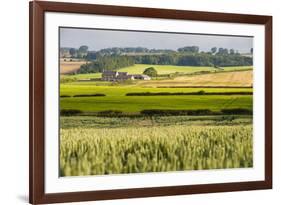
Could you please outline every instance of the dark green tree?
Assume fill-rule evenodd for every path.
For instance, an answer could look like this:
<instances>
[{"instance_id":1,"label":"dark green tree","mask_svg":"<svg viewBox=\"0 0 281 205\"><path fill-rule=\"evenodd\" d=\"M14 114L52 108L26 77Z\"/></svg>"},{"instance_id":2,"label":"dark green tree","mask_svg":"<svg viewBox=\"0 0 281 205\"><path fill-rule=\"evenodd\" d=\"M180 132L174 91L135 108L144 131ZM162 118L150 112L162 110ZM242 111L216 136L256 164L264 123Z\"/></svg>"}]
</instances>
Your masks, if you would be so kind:
<instances>
[{"instance_id":1,"label":"dark green tree","mask_svg":"<svg viewBox=\"0 0 281 205\"><path fill-rule=\"evenodd\" d=\"M184 47L180 48L179 47L178 52L185 52L194 53L198 53L199 51L199 47L197 46L188 46Z\"/></svg>"},{"instance_id":2,"label":"dark green tree","mask_svg":"<svg viewBox=\"0 0 281 205\"><path fill-rule=\"evenodd\" d=\"M157 70L153 67L148 67L150 68L146 68L143 73L143 74L147 75L151 77L156 77L157 75Z\"/></svg>"},{"instance_id":3,"label":"dark green tree","mask_svg":"<svg viewBox=\"0 0 281 205\"><path fill-rule=\"evenodd\" d=\"M213 47L212 46L211 51L213 54L217 52L217 47Z\"/></svg>"},{"instance_id":4,"label":"dark green tree","mask_svg":"<svg viewBox=\"0 0 281 205\"><path fill-rule=\"evenodd\" d=\"M71 56L74 56L76 53L77 52L75 48L70 48L69 52Z\"/></svg>"},{"instance_id":5,"label":"dark green tree","mask_svg":"<svg viewBox=\"0 0 281 205\"><path fill-rule=\"evenodd\" d=\"M83 45L79 47L79 52L82 53L86 53L88 50L88 46Z\"/></svg>"},{"instance_id":6,"label":"dark green tree","mask_svg":"<svg viewBox=\"0 0 281 205\"><path fill-rule=\"evenodd\" d=\"M234 55L235 54L235 50L234 49L230 49L229 52L229 54Z\"/></svg>"}]
</instances>

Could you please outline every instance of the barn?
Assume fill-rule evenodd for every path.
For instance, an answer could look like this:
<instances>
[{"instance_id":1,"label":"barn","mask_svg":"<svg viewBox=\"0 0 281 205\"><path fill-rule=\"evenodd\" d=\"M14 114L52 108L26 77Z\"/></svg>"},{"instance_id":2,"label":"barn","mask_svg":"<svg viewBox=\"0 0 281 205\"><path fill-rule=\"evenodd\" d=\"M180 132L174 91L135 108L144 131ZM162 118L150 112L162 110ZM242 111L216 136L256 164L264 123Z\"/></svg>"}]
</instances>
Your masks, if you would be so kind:
<instances>
[{"instance_id":1,"label":"barn","mask_svg":"<svg viewBox=\"0 0 281 205\"><path fill-rule=\"evenodd\" d=\"M106 70L102 72L102 76L101 80L106 81L111 81L113 82L117 81L134 80L150 80L152 79L148 76L143 74L134 74L130 75L126 72L123 72L113 71Z\"/></svg>"}]
</instances>

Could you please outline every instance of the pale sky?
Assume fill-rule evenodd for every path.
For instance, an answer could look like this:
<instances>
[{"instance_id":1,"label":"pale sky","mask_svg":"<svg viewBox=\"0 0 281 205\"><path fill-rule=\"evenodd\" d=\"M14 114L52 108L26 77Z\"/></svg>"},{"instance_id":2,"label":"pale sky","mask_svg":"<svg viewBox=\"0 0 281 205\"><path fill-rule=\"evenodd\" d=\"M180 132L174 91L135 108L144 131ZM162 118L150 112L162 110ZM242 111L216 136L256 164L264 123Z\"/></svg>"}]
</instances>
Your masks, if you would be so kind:
<instances>
[{"instance_id":1,"label":"pale sky","mask_svg":"<svg viewBox=\"0 0 281 205\"><path fill-rule=\"evenodd\" d=\"M78 48L82 45L87 45L89 48L89 50L94 50L96 51L104 48L119 47L143 47L151 49L170 49L175 50L181 47L188 46L199 46L200 51L209 51L213 47L220 47L237 50L241 53L249 53L251 48L253 47L253 38L251 37L224 36L210 35L186 34L164 33L151 32L129 31L104 30L90 29L68 28L60 28L60 47L71 47Z\"/></svg>"}]
</instances>

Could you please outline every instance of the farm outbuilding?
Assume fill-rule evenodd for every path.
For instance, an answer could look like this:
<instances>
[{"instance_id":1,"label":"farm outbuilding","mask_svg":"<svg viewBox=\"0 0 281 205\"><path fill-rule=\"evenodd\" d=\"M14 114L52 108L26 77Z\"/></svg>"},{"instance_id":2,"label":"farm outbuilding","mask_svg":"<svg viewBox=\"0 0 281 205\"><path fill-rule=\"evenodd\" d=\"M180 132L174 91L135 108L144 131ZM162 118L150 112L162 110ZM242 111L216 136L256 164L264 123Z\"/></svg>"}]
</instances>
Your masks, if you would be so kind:
<instances>
[{"instance_id":1,"label":"farm outbuilding","mask_svg":"<svg viewBox=\"0 0 281 205\"><path fill-rule=\"evenodd\" d=\"M151 79L148 75L140 74L133 74L135 75L131 75L133 76L135 80L151 80Z\"/></svg>"},{"instance_id":2,"label":"farm outbuilding","mask_svg":"<svg viewBox=\"0 0 281 205\"><path fill-rule=\"evenodd\" d=\"M151 78L149 76L141 74L133 74L131 75L126 72L111 71L105 70L107 71L103 71L101 80L102 79L104 81L117 81L134 80L150 80Z\"/></svg>"}]
</instances>

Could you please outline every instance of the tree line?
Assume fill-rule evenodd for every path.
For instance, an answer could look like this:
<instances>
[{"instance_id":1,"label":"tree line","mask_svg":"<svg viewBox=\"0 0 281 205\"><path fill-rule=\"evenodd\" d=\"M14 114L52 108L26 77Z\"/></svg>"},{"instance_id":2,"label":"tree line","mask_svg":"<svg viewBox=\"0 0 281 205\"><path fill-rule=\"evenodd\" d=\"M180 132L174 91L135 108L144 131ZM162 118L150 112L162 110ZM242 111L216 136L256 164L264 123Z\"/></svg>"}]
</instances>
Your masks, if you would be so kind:
<instances>
[{"instance_id":1,"label":"tree line","mask_svg":"<svg viewBox=\"0 0 281 205\"><path fill-rule=\"evenodd\" d=\"M99 58L99 59L83 65L81 65L80 69L76 72L79 73L94 73L103 72L103 70L116 70L120 68L126 67L134 65L134 60L132 57L124 56L106 56Z\"/></svg>"},{"instance_id":2,"label":"tree line","mask_svg":"<svg viewBox=\"0 0 281 205\"><path fill-rule=\"evenodd\" d=\"M210 66L215 67L240 66L251 66L253 63L252 58L250 57L234 54L220 55L216 55L197 53L199 54L193 54L175 55L171 54L157 55L128 56L107 56L101 57L89 63L82 65L78 73L92 73L101 72L104 70L116 70L120 68L131 66L135 64L165 65L191 66Z\"/></svg>"},{"instance_id":3,"label":"tree line","mask_svg":"<svg viewBox=\"0 0 281 205\"><path fill-rule=\"evenodd\" d=\"M117 47L107 48L101 49L97 51L90 51L88 47L89 46L83 45L78 48L72 48L64 47L60 48L61 57L66 57L66 56L74 58L85 58L89 60L94 60L100 57L106 56L127 55L132 54L130 55L137 54L168 54L187 53L191 53L195 54L200 52L201 53L204 53L216 55L239 54L239 52L232 49L222 48L212 47L209 51L205 52L201 51L200 50L198 46L187 46L176 49L178 50L166 49L150 49L143 47ZM249 49L249 54L253 54L253 48Z\"/></svg>"},{"instance_id":4,"label":"tree line","mask_svg":"<svg viewBox=\"0 0 281 205\"><path fill-rule=\"evenodd\" d=\"M164 65L168 65L189 66L211 66L216 67L239 66L249 66L253 64L252 59L251 57L243 56L239 54L214 55L206 53L201 53L191 54L188 53L184 54L179 54L175 55L171 54L157 55L152 55L134 56L134 60L136 64L141 64Z\"/></svg>"},{"instance_id":5,"label":"tree line","mask_svg":"<svg viewBox=\"0 0 281 205\"><path fill-rule=\"evenodd\" d=\"M210 66L218 68L218 67L237 66L250 66L254 63L252 57L242 55L233 49L212 47L209 52L200 52L199 46L187 46L176 49L178 50L162 49L151 49L140 47L132 47L118 48L118 47L102 49L98 51L88 51L88 46L82 46L78 49L69 48L68 52L74 57L87 59L90 63L82 65L78 73L94 73L101 72L104 70L116 70L120 68L131 66L135 64L167 65L190 66ZM252 47L249 53L253 53ZM65 48L61 49L66 52Z\"/></svg>"}]
</instances>

